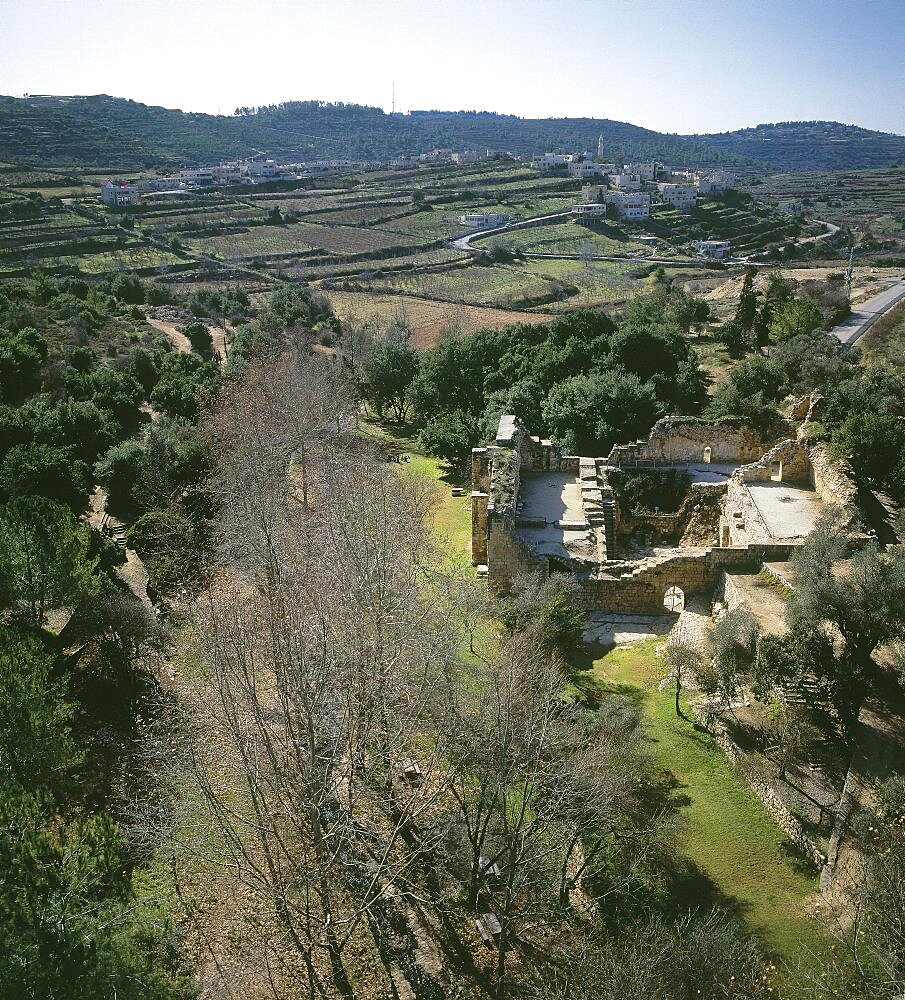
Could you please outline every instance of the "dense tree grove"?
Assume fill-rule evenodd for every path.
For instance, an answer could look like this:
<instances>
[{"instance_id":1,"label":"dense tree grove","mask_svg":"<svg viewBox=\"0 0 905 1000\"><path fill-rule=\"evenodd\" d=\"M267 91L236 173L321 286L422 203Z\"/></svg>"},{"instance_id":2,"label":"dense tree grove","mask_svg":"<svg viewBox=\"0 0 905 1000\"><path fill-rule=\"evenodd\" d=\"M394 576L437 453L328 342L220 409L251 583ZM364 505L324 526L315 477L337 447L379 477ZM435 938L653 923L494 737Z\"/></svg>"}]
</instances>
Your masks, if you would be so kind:
<instances>
[{"instance_id":1,"label":"dense tree grove","mask_svg":"<svg viewBox=\"0 0 905 1000\"><path fill-rule=\"evenodd\" d=\"M835 457L849 459L860 481L867 485L887 491L897 498L905 494L905 378L896 370L877 363L864 364L857 348L846 347L831 335L813 330L791 336L773 345L768 358L756 353L739 361L717 388L708 410L715 416L743 417L750 424L766 432L782 430L780 405L785 398L816 391L823 397L816 411L816 420L809 428L812 440L827 439Z\"/></svg>"},{"instance_id":2,"label":"dense tree grove","mask_svg":"<svg viewBox=\"0 0 905 1000\"><path fill-rule=\"evenodd\" d=\"M161 626L117 576L123 552L83 517L96 482L108 490L107 510L130 521L129 541L146 559L151 594L165 595L197 577L210 544L211 497L203 484L211 469L210 444L198 430L197 419L217 395L221 372L211 359L209 330L197 321L187 326L194 353L178 353L144 321L141 303L178 305L194 315L250 320L250 305L244 291L194 293L185 300L130 273L94 283L37 274L30 280L0 284L0 826L0 937L0 994L27 998L123 996L160 1000L194 995L195 988L180 961L180 942L165 910L138 888L137 868L147 859L128 830L128 802L154 799L157 779L143 767L138 748L145 732L157 727L164 699L147 661L161 650ZM276 343L290 325L310 318L312 297L305 291L278 289L256 319L268 344ZM236 365L253 356L247 344L236 351Z\"/></svg>"},{"instance_id":3,"label":"dense tree grove","mask_svg":"<svg viewBox=\"0 0 905 1000\"><path fill-rule=\"evenodd\" d=\"M407 400L426 449L452 463L462 463L474 446L491 434L501 413L514 411L534 433L555 436L569 451L604 455L614 443L645 433L658 418L670 413L698 413L705 404L707 380L685 335L693 323L701 322L707 316L707 305L678 291L662 291L634 301L618 325L601 311L576 311L543 325L518 324L498 330L479 330L466 337L448 337L419 356L407 355L403 346L379 345L364 369L363 394L376 411L385 412L390 398ZM402 420L408 411L397 406L395 415Z\"/></svg>"}]
</instances>

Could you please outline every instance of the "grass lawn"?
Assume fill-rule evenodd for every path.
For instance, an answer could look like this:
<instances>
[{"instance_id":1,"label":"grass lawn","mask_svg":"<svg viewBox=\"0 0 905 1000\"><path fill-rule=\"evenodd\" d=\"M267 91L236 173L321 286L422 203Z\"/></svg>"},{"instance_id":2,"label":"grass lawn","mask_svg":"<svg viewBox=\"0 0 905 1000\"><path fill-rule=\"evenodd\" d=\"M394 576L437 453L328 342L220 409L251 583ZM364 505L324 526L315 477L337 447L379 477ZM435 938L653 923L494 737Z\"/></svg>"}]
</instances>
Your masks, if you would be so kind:
<instances>
[{"instance_id":1,"label":"grass lawn","mask_svg":"<svg viewBox=\"0 0 905 1000\"><path fill-rule=\"evenodd\" d=\"M664 670L654 654L656 639L629 647L616 648L594 661L589 682L605 692L618 692L638 702L658 762L674 775L686 825L681 832L681 847L687 859L723 898L736 905L747 924L777 956L793 960L800 957L802 946L817 950L825 941L819 924L807 914L817 891L817 876L800 861L789 842L754 795L732 769L725 755L709 736L696 730L691 723L675 716L673 691L656 689Z\"/></svg>"},{"instance_id":2,"label":"grass lawn","mask_svg":"<svg viewBox=\"0 0 905 1000\"><path fill-rule=\"evenodd\" d=\"M392 427L370 422L362 422L362 429L365 433L381 439L396 453L409 456L409 462L398 467L421 480L436 487L436 499L432 506L432 520L446 550L458 559L470 557L471 522L470 486L462 478L453 476L439 460L425 454L419 447L411 429ZM453 486L465 486L466 496L453 497L451 491Z\"/></svg>"},{"instance_id":3,"label":"grass lawn","mask_svg":"<svg viewBox=\"0 0 905 1000\"><path fill-rule=\"evenodd\" d=\"M899 304L874 323L868 331L860 340L857 345L869 359L885 361L889 364L899 367L905 366L905 302Z\"/></svg>"}]
</instances>

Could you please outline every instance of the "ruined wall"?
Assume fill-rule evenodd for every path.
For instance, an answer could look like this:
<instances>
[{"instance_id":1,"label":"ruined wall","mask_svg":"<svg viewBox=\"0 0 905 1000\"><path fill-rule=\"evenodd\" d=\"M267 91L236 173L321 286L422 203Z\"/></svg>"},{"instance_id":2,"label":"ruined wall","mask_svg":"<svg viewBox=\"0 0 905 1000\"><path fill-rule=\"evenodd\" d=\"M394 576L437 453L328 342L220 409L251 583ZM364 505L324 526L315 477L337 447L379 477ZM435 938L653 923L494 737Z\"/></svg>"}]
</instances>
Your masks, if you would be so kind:
<instances>
[{"instance_id":1,"label":"ruined wall","mask_svg":"<svg viewBox=\"0 0 905 1000\"><path fill-rule=\"evenodd\" d=\"M658 545L675 543L712 545L716 542L719 519L719 503L727 489L727 483L695 483L690 486L689 492L677 512L669 514L641 514L627 515L620 507L616 525L620 536L629 535L648 544Z\"/></svg>"},{"instance_id":2,"label":"ruined wall","mask_svg":"<svg viewBox=\"0 0 905 1000\"><path fill-rule=\"evenodd\" d=\"M811 468L811 483L825 504L842 507L852 521L859 519L858 490L852 468L848 461L840 460L834 461L830 456L827 444L820 443L809 448L809 456Z\"/></svg>"},{"instance_id":3,"label":"ruined wall","mask_svg":"<svg viewBox=\"0 0 905 1000\"><path fill-rule=\"evenodd\" d=\"M732 546L741 546L752 544L769 542L772 536L748 489L739 477L734 476L729 482L721 525L721 536L728 530L728 544Z\"/></svg>"},{"instance_id":4,"label":"ruined wall","mask_svg":"<svg viewBox=\"0 0 905 1000\"><path fill-rule=\"evenodd\" d=\"M745 482L757 482L770 481L774 474L778 472L780 481L810 485L812 481L810 458L806 446L799 440L789 438L780 442L764 454L757 462L740 467L734 475L741 478Z\"/></svg>"},{"instance_id":5,"label":"ruined wall","mask_svg":"<svg viewBox=\"0 0 905 1000\"><path fill-rule=\"evenodd\" d=\"M712 548L695 550L656 560L646 567L643 563L623 577L596 576L581 581L581 590L584 603L588 609L620 613L659 614L664 612L663 599L668 587L677 586L688 596L696 593L709 592L715 587L721 572L727 566L759 565L765 561L785 561L798 546L788 543L777 543L734 548Z\"/></svg>"},{"instance_id":6,"label":"ruined wall","mask_svg":"<svg viewBox=\"0 0 905 1000\"><path fill-rule=\"evenodd\" d=\"M471 493L472 513L472 530L471 557L472 565L486 565L488 560L488 507L489 497L487 493L476 490Z\"/></svg>"},{"instance_id":7,"label":"ruined wall","mask_svg":"<svg viewBox=\"0 0 905 1000\"><path fill-rule=\"evenodd\" d=\"M472 490L489 493L490 489L491 463L491 451L488 447L472 448L471 471Z\"/></svg>"},{"instance_id":8,"label":"ruined wall","mask_svg":"<svg viewBox=\"0 0 905 1000\"><path fill-rule=\"evenodd\" d=\"M510 592L513 579L521 575L539 571L542 575L547 576L547 562L539 557L517 538L514 532L512 523L502 519L490 519L487 558L488 574L487 579L490 592L497 597Z\"/></svg>"},{"instance_id":9,"label":"ruined wall","mask_svg":"<svg viewBox=\"0 0 905 1000\"><path fill-rule=\"evenodd\" d=\"M705 448L710 448L710 461L719 464L748 463L758 461L769 446L756 431L741 422L733 421L718 421L708 422L669 417L657 422L652 429L648 440L627 445L614 445L608 460L609 464L617 466L641 463L668 464L683 462L702 463L705 459Z\"/></svg>"}]
</instances>

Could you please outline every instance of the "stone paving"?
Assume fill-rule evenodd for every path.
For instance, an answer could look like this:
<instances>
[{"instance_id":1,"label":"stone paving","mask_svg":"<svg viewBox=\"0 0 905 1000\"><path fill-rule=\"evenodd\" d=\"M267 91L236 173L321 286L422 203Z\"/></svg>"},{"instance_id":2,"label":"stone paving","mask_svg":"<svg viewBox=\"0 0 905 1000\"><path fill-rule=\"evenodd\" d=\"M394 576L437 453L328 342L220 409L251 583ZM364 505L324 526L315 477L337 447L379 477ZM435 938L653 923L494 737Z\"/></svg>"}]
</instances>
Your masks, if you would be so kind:
<instances>
[{"instance_id":1,"label":"stone paving","mask_svg":"<svg viewBox=\"0 0 905 1000\"><path fill-rule=\"evenodd\" d=\"M774 540L804 538L813 528L825 505L815 491L778 482L747 483L751 496L771 535Z\"/></svg>"},{"instance_id":2,"label":"stone paving","mask_svg":"<svg viewBox=\"0 0 905 1000\"><path fill-rule=\"evenodd\" d=\"M632 644L667 634L675 621L675 617L671 615L656 616L611 614L600 612L591 612L587 615L583 634L586 642L599 644L603 646L619 646Z\"/></svg>"}]
</instances>

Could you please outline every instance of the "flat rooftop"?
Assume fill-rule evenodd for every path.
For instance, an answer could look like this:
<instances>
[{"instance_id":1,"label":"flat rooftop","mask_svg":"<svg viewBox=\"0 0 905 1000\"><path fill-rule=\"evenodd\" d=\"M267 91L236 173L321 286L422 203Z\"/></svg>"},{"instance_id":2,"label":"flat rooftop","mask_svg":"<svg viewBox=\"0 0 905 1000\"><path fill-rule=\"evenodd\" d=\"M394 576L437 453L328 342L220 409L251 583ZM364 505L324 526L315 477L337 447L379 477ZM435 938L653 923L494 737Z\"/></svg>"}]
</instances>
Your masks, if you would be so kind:
<instances>
[{"instance_id":1,"label":"flat rooftop","mask_svg":"<svg viewBox=\"0 0 905 1000\"><path fill-rule=\"evenodd\" d=\"M815 491L778 482L747 483L751 496L773 539L777 541L801 539L811 532L824 508L823 502Z\"/></svg>"},{"instance_id":2,"label":"flat rooftop","mask_svg":"<svg viewBox=\"0 0 905 1000\"><path fill-rule=\"evenodd\" d=\"M728 481L740 464L698 463L666 463L658 464L652 466L644 465L637 468L659 472L672 471L682 472L689 475L692 484L705 483L719 483ZM632 466L626 465L625 470L633 470Z\"/></svg>"},{"instance_id":3,"label":"flat rooftop","mask_svg":"<svg viewBox=\"0 0 905 1000\"><path fill-rule=\"evenodd\" d=\"M583 507L579 479L574 473L554 472L524 473L520 479L517 533L541 555L563 558L583 558L593 560L597 558L596 536L587 523Z\"/></svg>"}]
</instances>

